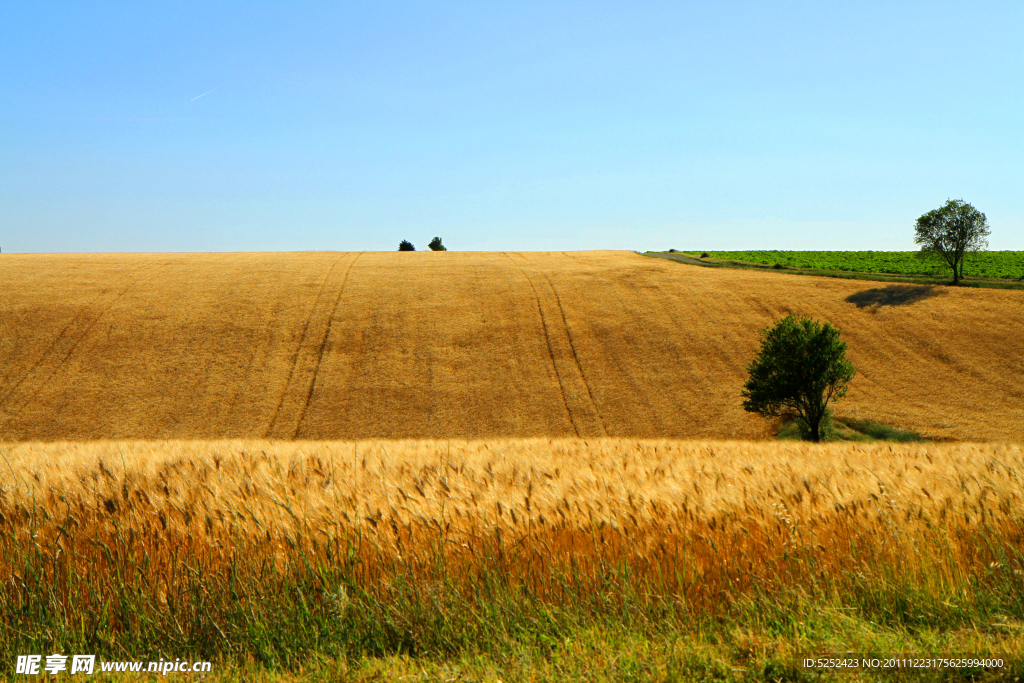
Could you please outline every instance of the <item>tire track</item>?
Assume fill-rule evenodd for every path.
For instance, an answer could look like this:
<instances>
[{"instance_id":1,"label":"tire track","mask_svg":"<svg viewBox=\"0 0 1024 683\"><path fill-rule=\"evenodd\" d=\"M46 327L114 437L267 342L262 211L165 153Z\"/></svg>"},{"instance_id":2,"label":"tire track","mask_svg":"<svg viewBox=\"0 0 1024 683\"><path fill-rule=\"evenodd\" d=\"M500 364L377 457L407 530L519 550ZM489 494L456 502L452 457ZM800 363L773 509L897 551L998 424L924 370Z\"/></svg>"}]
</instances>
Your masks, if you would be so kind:
<instances>
[{"instance_id":1,"label":"tire track","mask_svg":"<svg viewBox=\"0 0 1024 683\"><path fill-rule=\"evenodd\" d=\"M309 407L315 388L326 347L329 337L334 317L340 303L350 273L356 261L363 255L361 251L351 262L346 270L333 307L328 319L327 327L322 339L306 398L297 420L292 438L297 439L301 424Z\"/></svg>"},{"instance_id":2,"label":"tire track","mask_svg":"<svg viewBox=\"0 0 1024 683\"><path fill-rule=\"evenodd\" d=\"M505 255L521 273L527 281L534 293L539 315L541 319L552 367L558 381L560 390L563 400L563 404L570 422L577 436L580 436L580 431L573 416L573 412L569 407L565 384L559 371L552 344L551 337L548 326L539 295L533 282L523 269L522 269L507 252Z\"/></svg>"},{"instance_id":3,"label":"tire track","mask_svg":"<svg viewBox=\"0 0 1024 683\"><path fill-rule=\"evenodd\" d=\"M599 424L601 429L601 436L607 436L608 434L606 426L595 401L592 390L583 370L579 355L576 348L561 299L550 278L546 273L541 272L555 297L563 321L563 325L576 368L582 383L586 390L594 416Z\"/></svg>"},{"instance_id":4,"label":"tire track","mask_svg":"<svg viewBox=\"0 0 1024 683\"><path fill-rule=\"evenodd\" d=\"M322 341L314 347L307 339L324 339L329 328L330 313L325 320L323 315L317 316L317 310L323 308L321 302L340 297L340 285L337 297L333 296L333 287L332 278L338 266L349 254L343 254L331 266L320 287L304 326L302 335L294 354L286 383L280 399L272 414L264 436L268 438L293 438L298 428L297 410L304 412L304 408L296 408L309 391L305 389L305 382L300 379L304 374L302 366L313 366L314 373L320 362L310 360L324 342ZM358 258L358 254L353 258L352 263ZM343 276L347 278L348 268ZM325 328L324 332L319 331L321 327Z\"/></svg>"},{"instance_id":5,"label":"tire track","mask_svg":"<svg viewBox=\"0 0 1024 683\"><path fill-rule=\"evenodd\" d=\"M4 414L6 426L37 397L41 388L47 386L50 379L63 368L79 346L89 335L99 322L128 291L140 281L139 273L153 271L160 265L152 265L135 268L126 278L131 278L124 288L111 297L98 296L73 317L26 372L0 400L0 409ZM19 397L18 392L24 385L26 389L25 396ZM90 315L89 310L99 308L99 312Z\"/></svg>"},{"instance_id":6,"label":"tire track","mask_svg":"<svg viewBox=\"0 0 1024 683\"><path fill-rule=\"evenodd\" d=\"M554 304L547 302L547 314L541 293L526 270L509 255L505 254L527 280L533 291L542 323L552 365L560 386L564 405L574 430L578 436L595 436L608 434L597 410L592 394L583 374L579 362L557 293L548 280L549 294L555 298ZM563 322L562 333L558 334L557 325L548 322L554 320L557 314L552 311L558 306ZM521 259L526 260L521 254L517 254Z\"/></svg>"}]
</instances>

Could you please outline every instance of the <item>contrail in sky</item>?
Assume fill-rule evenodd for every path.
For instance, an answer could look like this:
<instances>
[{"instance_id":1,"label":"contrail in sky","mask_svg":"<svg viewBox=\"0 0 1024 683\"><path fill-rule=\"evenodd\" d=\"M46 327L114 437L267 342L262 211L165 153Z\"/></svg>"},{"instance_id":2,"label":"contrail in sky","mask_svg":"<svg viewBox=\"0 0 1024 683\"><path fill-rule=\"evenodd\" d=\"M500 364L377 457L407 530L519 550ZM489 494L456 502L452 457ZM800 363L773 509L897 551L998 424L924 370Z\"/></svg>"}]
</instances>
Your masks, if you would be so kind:
<instances>
[{"instance_id":1,"label":"contrail in sky","mask_svg":"<svg viewBox=\"0 0 1024 683\"><path fill-rule=\"evenodd\" d=\"M190 101L194 101L206 95L215 90L216 90L216 87L196 97L191 99Z\"/></svg>"}]
</instances>

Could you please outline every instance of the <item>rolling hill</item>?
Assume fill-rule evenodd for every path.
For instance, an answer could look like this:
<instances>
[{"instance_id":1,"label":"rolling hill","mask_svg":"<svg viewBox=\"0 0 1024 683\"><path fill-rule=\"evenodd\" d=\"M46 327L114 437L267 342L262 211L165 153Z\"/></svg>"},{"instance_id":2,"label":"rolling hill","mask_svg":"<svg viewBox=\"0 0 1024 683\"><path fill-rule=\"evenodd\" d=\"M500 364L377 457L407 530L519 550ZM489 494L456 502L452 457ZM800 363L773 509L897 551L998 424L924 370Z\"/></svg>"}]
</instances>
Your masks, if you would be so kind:
<instances>
[{"instance_id":1,"label":"rolling hill","mask_svg":"<svg viewBox=\"0 0 1024 683\"><path fill-rule=\"evenodd\" d=\"M425 252L361 253L186 254L2 255L0 292L0 438L8 441L120 439L301 439L587 437L758 439L770 437L773 425L742 410L739 394L763 327L792 311L828 320L840 328L858 373L836 413L912 429L931 437L961 440L1024 440L1024 292L922 287L691 267L627 252L508 253Z\"/></svg>"}]
</instances>

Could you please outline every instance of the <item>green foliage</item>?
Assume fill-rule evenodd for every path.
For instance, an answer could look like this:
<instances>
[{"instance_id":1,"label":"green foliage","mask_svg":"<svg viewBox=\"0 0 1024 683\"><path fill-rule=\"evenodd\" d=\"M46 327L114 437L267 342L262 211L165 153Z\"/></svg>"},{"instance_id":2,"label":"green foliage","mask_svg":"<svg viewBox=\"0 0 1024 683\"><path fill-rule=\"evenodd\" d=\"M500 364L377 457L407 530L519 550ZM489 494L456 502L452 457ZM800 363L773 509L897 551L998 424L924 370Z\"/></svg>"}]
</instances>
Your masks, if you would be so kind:
<instances>
[{"instance_id":1,"label":"green foliage","mask_svg":"<svg viewBox=\"0 0 1024 683\"><path fill-rule=\"evenodd\" d=\"M933 275L949 271L942 258L933 253L917 251L901 252L867 251L711 251L706 253L710 258L771 266L777 263L788 268L812 270L857 272L902 275ZM964 255L965 273L975 277L1016 279L1024 275L1024 251L983 251ZM685 253L702 254L701 250L692 250Z\"/></svg>"},{"instance_id":2,"label":"green foliage","mask_svg":"<svg viewBox=\"0 0 1024 683\"><path fill-rule=\"evenodd\" d=\"M839 341L839 330L826 323L822 325L809 317L789 315L774 326L763 330L761 349L755 359L747 368L750 376L742 393L744 409L768 417L789 416L802 418L811 441L821 441L821 426L826 417L828 402L838 400L846 394L848 383L855 373L853 366L845 359L846 343Z\"/></svg>"},{"instance_id":3,"label":"green foliage","mask_svg":"<svg viewBox=\"0 0 1024 683\"><path fill-rule=\"evenodd\" d=\"M398 250L401 251L415 251L414 245L410 242L406 240L401 240Z\"/></svg>"},{"instance_id":4,"label":"green foliage","mask_svg":"<svg viewBox=\"0 0 1024 683\"><path fill-rule=\"evenodd\" d=\"M836 433L836 426L833 419L832 411L826 408L818 426L818 440L823 441L831 441L835 439ZM815 440L812 427L804 417L797 417L795 422L802 440Z\"/></svg>"},{"instance_id":5,"label":"green foliage","mask_svg":"<svg viewBox=\"0 0 1024 683\"><path fill-rule=\"evenodd\" d=\"M784 440L811 440L812 436L810 425L801 417L796 417L783 422L778 431L778 438ZM832 411L827 409L819 425L819 433L820 441L835 441L848 440L841 437L833 420Z\"/></svg>"},{"instance_id":6,"label":"green foliage","mask_svg":"<svg viewBox=\"0 0 1024 683\"><path fill-rule=\"evenodd\" d=\"M435 236L429 243L428 246L432 251L447 251L446 247L443 246L442 241L440 237Z\"/></svg>"},{"instance_id":7,"label":"green foliage","mask_svg":"<svg viewBox=\"0 0 1024 683\"><path fill-rule=\"evenodd\" d=\"M845 442L894 442L898 443L915 442L922 442L926 440L918 433L866 420L847 418L835 419L828 408L819 428L822 441ZM806 421L799 417L784 422L780 425L777 436L780 440L801 440L809 438L810 429Z\"/></svg>"},{"instance_id":8,"label":"green foliage","mask_svg":"<svg viewBox=\"0 0 1024 683\"><path fill-rule=\"evenodd\" d=\"M889 426L865 420L843 419L843 425L874 440L893 442L920 442L925 439L918 433Z\"/></svg>"},{"instance_id":9,"label":"green foliage","mask_svg":"<svg viewBox=\"0 0 1024 683\"><path fill-rule=\"evenodd\" d=\"M924 214L917 219L915 230L915 242L920 245L923 252L938 254L953 270L954 284L958 284L963 274L963 258L966 252L976 252L987 248L988 244L986 238L990 233L985 214L961 200L948 200L944 206Z\"/></svg>"},{"instance_id":10,"label":"green foliage","mask_svg":"<svg viewBox=\"0 0 1024 683\"><path fill-rule=\"evenodd\" d=\"M18 570L0 592L0 657L11 666L20 653L92 653L105 660L188 657L215 662L212 680L424 680L423 669L439 673L429 680L463 679L451 669L466 671L465 680L589 680L610 683L628 680L727 681L796 680L840 680L795 668L792 652L828 652L837 646L851 652L962 652L966 640L974 655L1006 657L999 678L966 677L962 680L1016 680L1024 671L1024 662L1003 631L1016 629L1024 615L1020 550L989 528L965 539L999 560L969 568L952 583L938 583L899 563L870 566L870 540L851 539L849 570L837 572L819 564L818 552L791 552L759 582L775 588L785 576L813 577L795 590L751 590L725 594L714 610L694 610L658 579L642 579L627 566L604 566L609 580L596 592L578 590L578 576L568 567L552 567L551 581L563 588L545 597L510 582L489 554L482 558L479 574L459 581L450 556L438 552L433 574L416 578L401 565L391 567L376 581L368 579L352 538L327 537L320 553L295 548L277 565L252 547L226 568L186 557L168 584L157 586L141 581L132 566L144 563L128 537L118 541L105 560L123 565L114 585L93 575L94 563L76 569L75 558L47 553L36 545L7 543L2 549ZM924 563L942 564L954 542L943 528L926 538ZM863 680L897 680L865 670Z\"/></svg>"}]
</instances>

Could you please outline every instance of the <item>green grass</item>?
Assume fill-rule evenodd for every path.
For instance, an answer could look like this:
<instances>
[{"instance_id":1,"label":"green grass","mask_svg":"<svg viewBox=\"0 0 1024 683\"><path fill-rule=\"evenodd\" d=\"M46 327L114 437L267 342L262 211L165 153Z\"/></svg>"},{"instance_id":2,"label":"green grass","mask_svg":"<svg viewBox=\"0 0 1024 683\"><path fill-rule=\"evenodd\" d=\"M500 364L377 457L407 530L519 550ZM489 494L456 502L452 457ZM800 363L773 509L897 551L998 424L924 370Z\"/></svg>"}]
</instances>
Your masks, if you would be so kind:
<instances>
[{"instance_id":1,"label":"green grass","mask_svg":"<svg viewBox=\"0 0 1024 683\"><path fill-rule=\"evenodd\" d=\"M868 251L722 251L694 252L685 253L707 254L714 259L772 266L776 264L789 268L887 274L951 276L951 268L937 256L923 258L920 251L900 252ZM1024 278L1024 251L971 252L965 256L965 276L1002 279L1015 279Z\"/></svg>"},{"instance_id":2,"label":"green grass","mask_svg":"<svg viewBox=\"0 0 1024 683\"><path fill-rule=\"evenodd\" d=\"M236 553L237 560L219 571L199 559L183 557L171 578L157 587L142 580L147 559L133 550L134 539L126 538L98 549L92 568L110 562L117 579L100 582L87 566L79 575L69 575L70 561L35 548L5 544L4 551L18 569L0 592L0 663L0 677L11 680L17 654L90 653L107 660L187 657L215 662L211 680L630 681L813 681L852 680L828 673L804 671L798 655L854 652L913 655L1003 655L1009 668L997 675L977 670L920 673L861 671L853 680L1013 680L1005 675L1024 676L1021 630L1024 619L1024 579L1009 567L1022 565L1019 550L998 538L980 538L1006 565L965 573L955 582L937 586L900 567L859 565L855 560L840 574L817 571L814 551L796 549L750 592L720 595L713 608L691 606L655 581L640 580L627 563L600 566L602 590L581 591L571 570L552 575L558 599L546 598L528 586L511 584L492 557L479 557L473 575L458 571L440 548L427 575L397 563L374 577L351 541L333 539L316 552L291 551L279 565L258 547ZM940 561L942 537L935 537Z\"/></svg>"},{"instance_id":3,"label":"green grass","mask_svg":"<svg viewBox=\"0 0 1024 683\"><path fill-rule=\"evenodd\" d=\"M791 251L751 251L703 252L698 250L686 252L672 250L668 252L644 252L650 256L710 267L744 268L787 273L863 280L908 283L928 285L952 284L952 270L934 257L922 258L919 252L851 252L833 251L813 252ZM1024 289L1024 252L1002 251L967 255L964 279L960 280L960 286L1007 289Z\"/></svg>"},{"instance_id":4,"label":"green grass","mask_svg":"<svg viewBox=\"0 0 1024 683\"><path fill-rule=\"evenodd\" d=\"M864 442L896 442L900 443L925 441L924 437L913 431L901 429L866 420L861 420L850 418L838 418L831 424L831 429L827 429L823 441L841 442L845 441ZM796 420L788 420L783 422L778 431L777 435L779 439L788 440L802 440L800 425Z\"/></svg>"}]
</instances>

